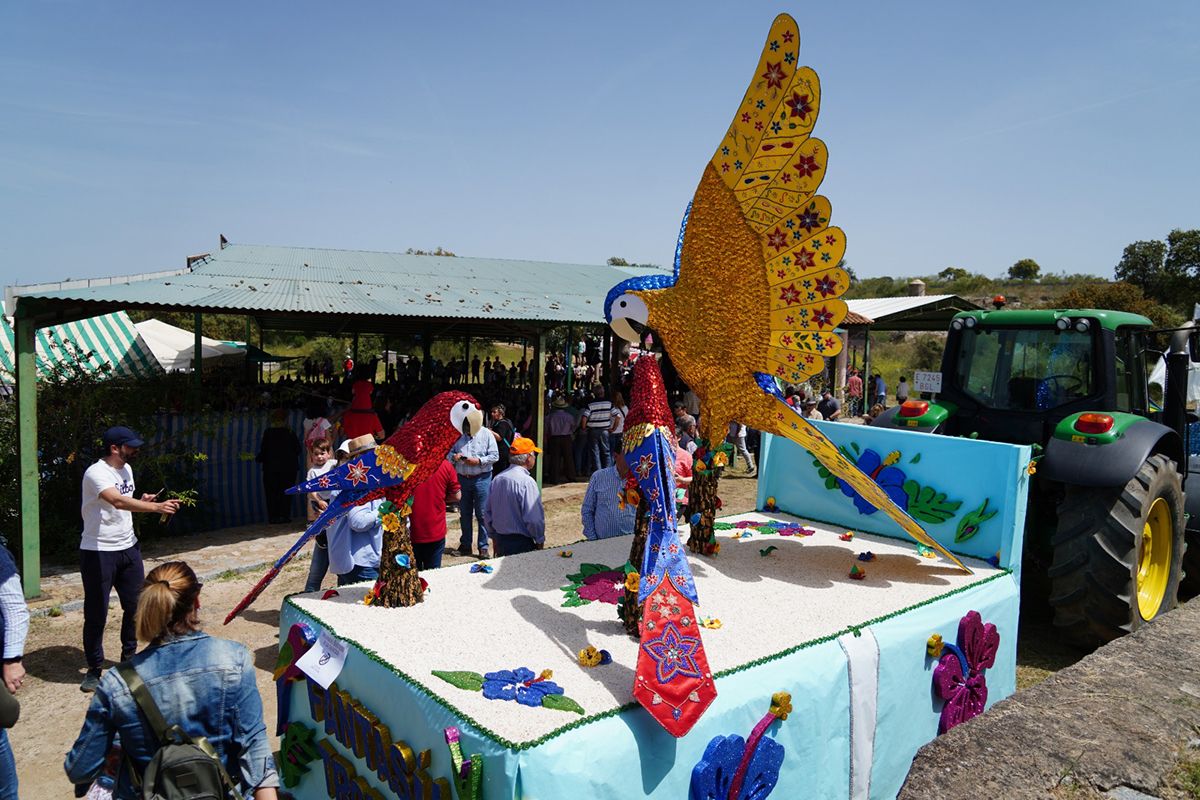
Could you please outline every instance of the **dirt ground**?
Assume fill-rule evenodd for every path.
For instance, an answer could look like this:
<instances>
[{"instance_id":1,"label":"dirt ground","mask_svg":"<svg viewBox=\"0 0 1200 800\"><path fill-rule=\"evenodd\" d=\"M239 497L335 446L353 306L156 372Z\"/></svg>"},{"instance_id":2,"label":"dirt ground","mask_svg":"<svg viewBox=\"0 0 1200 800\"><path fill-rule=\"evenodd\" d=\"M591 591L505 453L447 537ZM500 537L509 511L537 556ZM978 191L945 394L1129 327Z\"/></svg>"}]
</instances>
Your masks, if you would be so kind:
<instances>
[{"instance_id":1,"label":"dirt ground","mask_svg":"<svg viewBox=\"0 0 1200 800\"><path fill-rule=\"evenodd\" d=\"M81 645L82 612L72 611L57 617L42 616L32 619L24 662L29 673L19 697L22 705L22 719L9 733L17 764L22 800L59 800L73 796L62 769L64 756L78 735L91 696L77 689L85 668ZM209 633L241 642L252 650L269 733L273 731L276 711L274 684L271 679L278 647L279 610L285 595L303 590L309 561L298 559L289 565L252 607L226 627L220 624L226 613L260 577L259 570L207 581L201 595L202 615ZM547 491L547 544L557 546L581 540L579 513L583 486L554 487ZM740 513L754 509L757 481L730 474L721 482L722 513ZM119 653L120 608L114 603L106 629L105 650L109 655ZM457 524L451 524L449 545L457 544ZM446 558L446 565L468 560L463 558ZM155 560L167 560L168 553L155 553ZM326 586L333 586L333 576L326 579Z\"/></svg>"}]
</instances>

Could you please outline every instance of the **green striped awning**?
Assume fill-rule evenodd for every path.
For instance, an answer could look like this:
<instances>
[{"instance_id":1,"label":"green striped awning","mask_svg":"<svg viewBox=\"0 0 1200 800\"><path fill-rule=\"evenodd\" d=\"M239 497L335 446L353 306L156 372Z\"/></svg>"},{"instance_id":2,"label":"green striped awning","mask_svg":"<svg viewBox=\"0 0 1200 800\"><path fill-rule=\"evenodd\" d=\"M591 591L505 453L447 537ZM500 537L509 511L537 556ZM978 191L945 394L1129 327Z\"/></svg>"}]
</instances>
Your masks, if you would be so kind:
<instances>
[{"instance_id":1,"label":"green striped awning","mask_svg":"<svg viewBox=\"0 0 1200 800\"><path fill-rule=\"evenodd\" d=\"M128 315L124 311L39 329L36 336L38 379L46 379L61 374L61 367L80 363L89 373L108 372L113 376L132 377L148 376L161 371L157 361L140 337ZM15 375L14 332L8 317L3 317L3 329L0 338L0 381L11 384Z\"/></svg>"}]
</instances>

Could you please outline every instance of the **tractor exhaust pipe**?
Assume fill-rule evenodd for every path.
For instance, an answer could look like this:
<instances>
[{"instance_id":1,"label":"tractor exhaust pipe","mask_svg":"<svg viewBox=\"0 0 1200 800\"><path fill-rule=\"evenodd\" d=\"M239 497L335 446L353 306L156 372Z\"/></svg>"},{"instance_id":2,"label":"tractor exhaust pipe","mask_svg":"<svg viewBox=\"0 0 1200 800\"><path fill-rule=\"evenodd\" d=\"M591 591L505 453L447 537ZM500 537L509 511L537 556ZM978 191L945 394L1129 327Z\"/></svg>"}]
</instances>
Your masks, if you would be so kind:
<instances>
[{"instance_id":1,"label":"tractor exhaust pipe","mask_svg":"<svg viewBox=\"0 0 1200 800\"><path fill-rule=\"evenodd\" d=\"M1170 346L1166 358L1166 376L1164 392L1163 424L1178 432L1183 441L1187 441L1187 399L1189 364L1191 360L1200 356L1195 346L1198 340L1197 334L1200 330L1193 327L1194 322L1188 322L1185 329L1177 330L1171 334Z\"/></svg>"}]
</instances>

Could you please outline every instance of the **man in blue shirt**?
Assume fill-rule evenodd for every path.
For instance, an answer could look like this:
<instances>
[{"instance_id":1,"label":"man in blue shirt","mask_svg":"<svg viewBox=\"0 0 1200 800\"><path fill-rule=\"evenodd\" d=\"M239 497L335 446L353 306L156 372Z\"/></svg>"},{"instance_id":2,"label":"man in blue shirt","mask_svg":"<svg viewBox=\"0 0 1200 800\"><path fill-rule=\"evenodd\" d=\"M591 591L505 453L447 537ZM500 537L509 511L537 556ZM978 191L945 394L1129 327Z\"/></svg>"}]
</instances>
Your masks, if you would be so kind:
<instances>
[{"instance_id":1,"label":"man in blue shirt","mask_svg":"<svg viewBox=\"0 0 1200 800\"><path fill-rule=\"evenodd\" d=\"M492 480L492 466L500 459L496 440L491 430L482 427L473 438L463 433L451 449L449 459L458 473L461 488L460 513L461 536L457 554L461 556L472 556L473 522L478 520L478 554L481 559L489 558L489 530L484 521L484 512L488 501Z\"/></svg>"},{"instance_id":2,"label":"man in blue shirt","mask_svg":"<svg viewBox=\"0 0 1200 800\"><path fill-rule=\"evenodd\" d=\"M613 465L593 473L590 479L581 510L584 537L589 540L601 539L633 533L637 507L629 503L622 509L617 498L630 472L623 453L617 453Z\"/></svg>"},{"instance_id":3,"label":"man in blue shirt","mask_svg":"<svg viewBox=\"0 0 1200 800\"><path fill-rule=\"evenodd\" d=\"M530 473L536 462L536 454L542 452L532 440L524 437L517 437L510 448L510 467L494 479L485 509L485 518L499 555L507 556L543 549L545 528L544 510L538 485Z\"/></svg>"}]
</instances>

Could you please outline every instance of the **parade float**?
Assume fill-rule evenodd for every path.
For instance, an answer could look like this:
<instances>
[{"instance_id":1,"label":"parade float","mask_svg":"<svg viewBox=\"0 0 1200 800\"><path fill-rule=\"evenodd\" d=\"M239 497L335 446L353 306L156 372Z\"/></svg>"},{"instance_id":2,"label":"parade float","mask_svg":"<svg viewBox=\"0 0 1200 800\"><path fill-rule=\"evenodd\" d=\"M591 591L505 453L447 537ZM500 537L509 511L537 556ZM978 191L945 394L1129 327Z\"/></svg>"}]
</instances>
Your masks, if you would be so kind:
<instances>
[{"instance_id":1,"label":"parade float","mask_svg":"<svg viewBox=\"0 0 1200 800\"><path fill-rule=\"evenodd\" d=\"M787 15L775 19L743 105L701 180L680 236L673 275L627 281L610 291L605 310L616 331L633 339L651 328L700 400L703 429L691 507L676 519L671 418L657 360L645 355L637 361L623 450L631 473L618 501L638 505L635 534L415 574L406 516L411 492L459 435L479 429L479 405L469 396L438 395L386 443L299 490L340 489L329 518L358 503L383 498L384 548L379 581L321 594L292 595L284 603L277 670L281 772L285 789L300 798L623 798L894 797L919 746L1014 691L1020 553L1030 449L1016 446L847 425L812 423L784 402L779 383L814 376L840 345L832 330L845 314L844 235L829 225L830 203L815 193L825 167L826 146L810 136L820 99L816 74L797 65L800 34ZM719 441L731 419L766 430L755 513L720 517L716 488L729 452ZM245 607L306 540L304 536L231 614Z\"/></svg>"}]
</instances>

